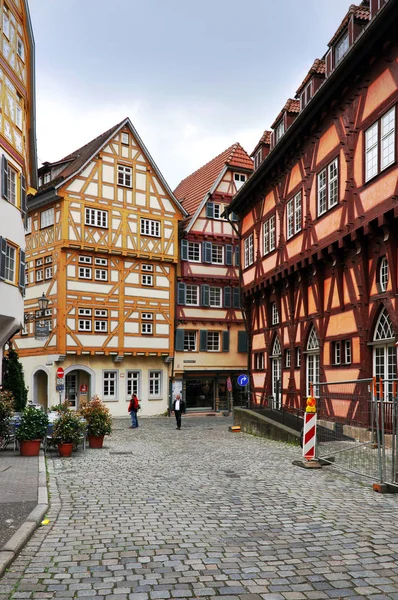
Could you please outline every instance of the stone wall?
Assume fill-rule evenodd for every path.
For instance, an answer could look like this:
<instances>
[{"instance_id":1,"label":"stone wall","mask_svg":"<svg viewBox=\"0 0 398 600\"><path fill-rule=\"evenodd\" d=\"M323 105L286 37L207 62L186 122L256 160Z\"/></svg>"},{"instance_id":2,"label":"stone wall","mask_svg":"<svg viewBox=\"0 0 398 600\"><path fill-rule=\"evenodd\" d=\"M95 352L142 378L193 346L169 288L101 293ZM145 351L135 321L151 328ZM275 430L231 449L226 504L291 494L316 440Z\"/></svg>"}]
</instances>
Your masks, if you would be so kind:
<instances>
[{"instance_id":1,"label":"stone wall","mask_svg":"<svg viewBox=\"0 0 398 600\"><path fill-rule=\"evenodd\" d=\"M299 445L300 441L300 432L294 430L280 423L278 423L269 418L247 409L239 408L234 408L234 425L240 425L242 431L250 434Z\"/></svg>"}]
</instances>

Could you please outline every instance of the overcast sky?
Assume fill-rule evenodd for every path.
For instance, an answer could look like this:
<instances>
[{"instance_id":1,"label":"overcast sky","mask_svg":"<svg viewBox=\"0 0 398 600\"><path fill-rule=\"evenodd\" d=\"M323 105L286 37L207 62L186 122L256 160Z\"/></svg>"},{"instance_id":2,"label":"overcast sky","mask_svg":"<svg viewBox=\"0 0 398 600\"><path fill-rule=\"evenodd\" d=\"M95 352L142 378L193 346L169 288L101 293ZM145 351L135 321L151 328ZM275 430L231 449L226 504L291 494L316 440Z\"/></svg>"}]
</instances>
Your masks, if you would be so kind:
<instances>
[{"instance_id":1,"label":"overcast sky","mask_svg":"<svg viewBox=\"0 0 398 600\"><path fill-rule=\"evenodd\" d=\"M119 0L29 0L36 44L37 128L39 164L60 159L128 116L172 189L185 177L238 140L250 154L265 129L269 127L289 97L293 97L314 59L322 57L332 36L349 8L350 0L249 0Z\"/></svg>"}]
</instances>

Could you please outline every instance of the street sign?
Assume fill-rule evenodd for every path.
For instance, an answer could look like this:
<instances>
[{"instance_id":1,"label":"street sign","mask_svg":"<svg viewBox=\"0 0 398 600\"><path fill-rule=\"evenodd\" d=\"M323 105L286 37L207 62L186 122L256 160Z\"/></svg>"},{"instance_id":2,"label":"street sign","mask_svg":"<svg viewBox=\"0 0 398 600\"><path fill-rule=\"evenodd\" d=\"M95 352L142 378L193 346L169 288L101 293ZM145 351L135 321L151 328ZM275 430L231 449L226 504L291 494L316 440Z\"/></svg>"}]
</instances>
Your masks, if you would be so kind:
<instances>
[{"instance_id":1,"label":"street sign","mask_svg":"<svg viewBox=\"0 0 398 600\"><path fill-rule=\"evenodd\" d=\"M64 369L61 367L60 366L57 370L56 374L58 379L63 379L64 377Z\"/></svg>"},{"instance_id":2,"label":"street sign","mask_svg":"<svg viewBox=\"0 0 398 600\"><path fill-rule=\"evenodd\" d=\"M232 382L230 377L228 377L227 380L227 388L229 392L232 392Z\"/></svg>"},{"instance_id":3,"label":"street sign","mask_svg":"<svg viewBox=\"0 0 398 600\"><path fill-rule=\"evenodd\" d=\"M56 390L57 392L61 392L64 391L65 387L63 384L59 384L61 385L56 385Z\"/></svg>"},{"instance_id":4,"label":"street sign","mask_svg":"<svg viewBox=\"0 0 398 600\"><path fill-rule=\"evenodd\" d=\"M64 385L64 379L60 378L57 378L56 381L56 385Z\"/></svg>"},{"instance_id":5,"label":"street sign","mask_svg":"<svg viewBox=\"0 0 398 600\"><path fill-rule=\"evenodd\" d=\"M242 374L238 376L237 381L239 385L243 387L247 385L249 382L249 378L246 374Z\"/></svg>"}]
</instances>

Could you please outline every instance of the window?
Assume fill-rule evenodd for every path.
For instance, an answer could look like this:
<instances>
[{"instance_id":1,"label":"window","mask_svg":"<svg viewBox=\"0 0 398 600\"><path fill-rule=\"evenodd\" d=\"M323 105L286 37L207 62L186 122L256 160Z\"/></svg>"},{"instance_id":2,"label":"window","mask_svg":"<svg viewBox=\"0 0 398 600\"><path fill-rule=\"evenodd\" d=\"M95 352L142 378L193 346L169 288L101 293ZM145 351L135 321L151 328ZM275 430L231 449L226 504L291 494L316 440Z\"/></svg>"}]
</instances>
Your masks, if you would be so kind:
<instances>
[{"instance_id":1,"label":"window","mask_svg":"<svg viewBox=\"0 0 398 600\"><path fill-rule=\"evenodd\" d=\"M277 304L276 302L273 302L271 306L271 319L272 325L275 325L279 323L279 316Z\"/></svg>"},{"instance_id":2,"label":"window","mask_svg":"<svg viewBox=\"0 0 398 600\"><path fill-rule=\"evenodd\" d=\"M318 187L318 216L320 216L333 207L338 204L338 159L336 158L324 169L317 175Z\"/></svg>"},{"instance_id":3,"label":"window","mask_svg":"<svg viewBox=\"0 0 398 600\"><path fill-rule=\"evenodd\" d=\"M40 269L36 270L36 276L35 278L36 282L40 282L43 281L43 269Z\"/></svg>"},{"instance_id":4,"label":"window","mask_svg":"<svg viewBox=\"0 0 398 600\"><path fill-rule=\"evenodd\" d=\"M286 349L285 352L285 366L286 368L290 368L291 366L291 351L290 349Z\"/></svg>"},{"instance_id":5,"label":"window","mask_svg":"<svg viewBox=\"0 0 398 600\"><path fill-rule=\"evenodd\" d=\"M54 225L54 208L51 208L41 212L40 219L40 225L41 229L44 228Z\"/></svg>"},{"instance_id":6,"label":"window","mask_svg":"<svg viewBox=\"0 0 398 600\"><path fill-rule=\"evenodd\" d=\"M78 274L79 272L79 278L82 279L91 279L92 277L92 269L89 267L79 267Z\"/></svg>"},{"instance_id":7,"label":"window","mask_svg":"<svg viewBox=\"0 0 398 600\"><path fill-rule=\"evenodd\" d=\"M351 364L351 340L340 340L332 343L332 354L331 361L333 365L347 365Z\"/></svg>"},{"instance_id":8,"label":"window","mask_svg":"<svg viewBox=\"0 0 398 600\"><path fill-rule=\"evenodd\" d=\"M123 144L129 144L129 134L125 132L122 132L122 137L121 135L122 143Z\"/></svg>"},{"instance_id":9,"label":"window","mask_svg":"<svg viewBox=\"0 0 398 600\"><path fill-rule=\"evenodd\" d=\"M257 370L264 370L264 353L262 352L257 352L255 353L254 354L254 369Z\"/></svg>"},{"instance_id":10,"label":"window","mask_svg":"<svg viewBox=\"0 0 398 600\"><path fill-rule=\"evenodd\" d=\"M343 342L343 353L344 351L343 357L345 364L351 364L351 359L352 361L351 354L352 356L351 349L351 340L346 340L344 341Z\"/></svg>"},{"instance_id":11,"label":"window","mask_svg":"<svg viewBox=\"0 0 398 600\"><path fill-rule=\"evenodd\" d=\"M26 234L30 234L32 231L32 217L28 217L26 220L25 231L26 229Z\"/></svg>"},{"instance_id":12,"label":"window","mask_svg":"<svg viewBox=\"0 0 398 600\"><path fill-rule=\"evenodd\" d=\"M221 289L220 287L216 287L210 286L209 291L209 303L210 307L221 307L222 305L222 300Z\"/></svg>"},{"instance_id":13,"label":"window","mask_svg":"<svg viewBox=\"0 0 398 600\"><path fill-rule=\"evenodd\" d=\"M149 322L145 322L141 323L141 332L142 334L151 335L153 334L153 323Z\"/></svg>"},{"instance_id":14,"label":"window","mask_svg":"<svg viewBox=\"0 0 398 600\"><path fill-rule=\"evenodd\" d=\"M143 286L153 286L153 275L143 274L141 276L141 282Z\"/></svg>"},{"instance_id":15,"label":"window","mask_svg":"<svg viewBox=\"0 0 398 600\"><path fill-rule=\"evenodd\" d=\"M95 258L94 264L97 266L107 266L108 264L108 259L104 258Z\"/></svg>"},{"instance_id":16,"label":"window","mask_svg":"<svg viewBox=\"0 0 398 600\"><path fill-rule=\"evenodd\" d=\"M107 319L108 315L108 311L104 309L95 309L94 314L94 331L97 332L105 332L105 334L108 330L108 321Z\"/></svg>"},{"instance_id":17,"label":"window","mask_svg":"<svg viewBox=\"0 0 398 600\"><path fill-rule=\"evenodd\" d=\"M15 170L8 164L7 169L7 181L8 197L8 201L14 205L16 205L16 201L17 197L16 192L16 188L17 174Z\"/></svg>"},{"instance_id":18,"label":"window","mask_svg":"<svg viewBox=\"0 0 398 600\"><path fill-rule=\"evenodd\" d=\"M78 330L81 331L90 331L91 333L92 325L92 309L80 308L78 310L78 317L79 315L78 324Z\"/></svg>"},{"instance_id":19,"label":"window","mask_svg":"<svg viewBox=\"0 0 398 600\"><path fill-rule=\"evenodd\" d=\"M395 105L375 123L365 131L365 180L368 181L380 172L392 164L395 160Z\"/></svg>"},{"instance_id":20,"label":"window","mask_svg":"<svg viewBox=\"0 0 398 600\"><path fill-rule=\"evenodd\" d=\"M47 267L46 267L44 271L44 277L47 281L47 279L51 279L53 275L53 267L51 266Z\"/></svg>"},{"instance_id":21,"label":"window","mask_svg":"<svg viewBox=\"0 0 398 600\"><path fill-rule=\"evenodd\" d=\"M95 280L103 281L107 281L108 279L108 273L107 269L95 269Z\"/></svg>"},{"instance_id":22,"label":"window","mask_svg":"<svg viewBox=\"0 0 398 600\"><path fill-rule=\"evenodd\" d=\"M276 219L275 214L268 219L264 222L263 227L263 243L264 255L265 255L275 250L276 244L276 226L275 228Z\"/></svg>"},{"instance_id":23,"label":"window","mask_svg":"<svg viewBox=\"0 0 398 600\"><path fill-rule=\"evenodd\" d=\"M117 377L118 371L103 371L103 400L112 400L116 399L117 389Z\"/></svg>"},{"instance_id":24,"label":"window","mask_svg":"<svg viewBox=\"0 0 398 600\"><path fill-rule=\"evenodd\" d=\"M14 283L15 277L15 262L16 248L6 243L5 266L5 280L9 281Z\"/></svg>"},{"instance_id":25,"label":"window","mask_svg":"<svg viewBox=\"0 0 398 600\"><path fill-rule=\"evenodd\" d=\"M108 324L107 320L95 320L94 323L94 328L95 332L102 332L106 333L108 329Z\"/></svg>"},{"instance_id":26,"label":"window","mask_svg":"<svg viewBox=\"0 0 398 600\"><path fill-rule=\"evenodd\" d=\"M184 351L196 351L196 331L184 331Z\"/></svg>"},{"instance_id":27,"label":"window","mask_svg":"<svg viewBox=\"0 0 398 600\"><path fill-rule=\"evenodd\" d=\"M142 271L153 272L153 265L147 264L143 264L141 267Z\"/></svg>"},{"instance_id":28,"label":"window","mask_svg":"<svg viewBox=\"0 0 398 600\"><path fill-rule=\"evenodd\" d=\"M302 195L300 190L292 199L287 202L287 238L290 239L294 235L300 231L302 227Z\"/></svg>"},{"instance_id":29,"label":"window","mask_svg":"<svg viewBox=\"0 0 398 600\"><path fill-rule=\"evenodd\" d=\"M92 258L89 256L79 256L78 258L78 262L80 263L87 264L92 264Z\"/></svg>"},{"instance_id":30,"label":"window","mask_svg":"<svg viewBox=\"0 0 398 600\"><path fill-rule=\"evenodd\" d=\"M152 397L159 397L161 394L161 390L162 372L160 371L150 371L149 374L149 396Z\"/></svg>"},{"instance_id":31,"label":"window","mask_svg":"<svg viewBox=\"0 0 398 600\"><path fill-rule=\"evenodd\" d=\"M120 185L128 187L132 187L132 169L133 168L122 165L118 165L118 185Z\"/></svg>"},{"instance_id":32,"label":"window","mask_svg":"<svg viewBox=\"0 0 398 600\"><path fill-rule=\"evenodd\" d=\"M320 354L319 341L314 327L312 325L309 335L307 345L306 368L306 392L309 397L313 389L314 397L319 397L319 387L318 385L320 377ZM313 386L311 391L311 384Z\"/></svg>"},{"instance_id":33,"label":"window","mask_svg":"<svg viewBox=\"0 0 398 600\"><path fill-rule=\"evenodd\" d=\"M253 234L250 234L244 241L244 267L246 268L252 264L253 264L254 258L254 238Z\"/></svg>"},{"instance_id":34,"label":"window","mask_svg":"<svg viewBox=\"0 0 398 600\"><path fill-rule=\"evenodd\" d=\"M218 203L214 203L213 206L213 218L216 219L221 219L221 215L223 211L223 205Z\"/></svg>"},{"instance_id":35,"label":"window","mask_svg":"<svg viewBox=\"0 0 398 600\"><path fill-rule=\"evenodd\" d=\"M388 282L389 278L389 271L388 262L386 257L383 257L380 262L379 271L379 288L381 292L385 292L387 289Z\"/></svg>"},{"instance_id":36,"label":"window","mask_svg":"<svg viewBox=\"0 0 398 600\"><path fill-rule=\"evenodd\" d=\"M140 372L138 371L127 371L127 398L129 401L131 397L134 392L137 396L139 395L140 381Z\"/></svg>"},{"instance_id":37,"label":"window","mask_svg":"<svg viewBox=\"0 0 398 600\"><path fill-rule=\"evenodd\" d=\"M48 172L44 174L44 184L49 183L51 179L51 172Z\"/></svg>"},{"instance_id":38,"label":"window","mask_svg":"<svg viewBox=\"0 0 398 600\"><path fill-rule=\"evenodd\" d=\"M25 59L24 45L22 39L21 40L18 36L17 41L17 53L20 58L24 61Z\"/></svg>"},{"instance_id":39,"label":"window","mask_svg":"<svg viewBox=\"0 0 398 600\"><path fill-rule=\"evenodd\" d=\"M16 104L15 121L16 124L18 128L22 130L23 120L23 114L21 106L18 104Z\"/></svg>"},{"instance_id":40,"label":"window","mask_svg":"<svg viewBox=\"0 0 398 600\"><path fill-rule=\"evenodd\" d=\"M10 23L8 14L5 12L3 12L3 31L4 35L8 38L10 38Z\"/></svg>"},{"instance_id":41,"label":"window","mask_svg":"<svg viewBox=\"0 0 398 600\"><path fill-rule=\"evenodd\" d=\"M220 332L208 331L207 334L207 351L220 351Z\"/></svg>"},{"instance_id":42,"label":"window","mask_svg":"<svg viewBox=\"0 0 398 600\"><path fill-rule=\"evenodd\" d=\"M285 129L283 119L276 127L275 132L275 137L277 143L285 133Z\"/></svg>"},{"instance_id":43,"label":"window","mask_svg":"<svg viewBox=\"0 0 398 600\"><path fill-rule=\"evenodd\" d=\"M335 64L337 65L341 60L347 52L349 48L349 38L348 31L347 31L335 46Z\"/></svg>"},{"instance_id":44,"label":"window","mask_svg":"<svg viewBox=\"0 0 398 600\"><path fill-rule=\"evenodd\" d=\"M141 234L149 236L160 237L160 221L158 221L147 219L141 219Z\"/></svg>"},{"instance_id":45,"label":"window","mask_svg":"<svg viewBox=\"0 0 398 600\"><path fill-rule=\"evenodd\" d=\"M260 148L256 153L254 157L254 168L257 169L260 165L262 161L262 149Z\"/></svg>"},{"instance_id":46,"label":"window","mask_svg":"<svg viewBox=\"0 0 398 600\"><path fill-rule=\"evenodd\" d=\"M333 364L338 365L340 365L341 361L341 342L339 341L333 343Z\"/></svg>"},{"instance_id":47,"label":"window","mask_svg":"<svg viewBox=\"0 0 398 600\"><path fill-rule=\"evenodd\" d=\"M199 287L196 285L187 284L186 287L186 300L185 304L188 305L198 306L199 304Z\"/></svg>"},{"instance_id":48,"label":"window","mask_svg":"<svg viewBox=\"0 0 398 600\"><path fill-rule=\"evenodd\" d=\"M295 351L295 364L296 368L300 368L301 364L301 350L300 348L296 348Z\"/></svg>"},{"instance_id":49,"label":"window","mask_svg":"<svg viewBox=\"0 0 398 600\"><path fill-rule=\"evenodd\" d=\"M301 110L303 110L307 104L308 104L312 97L312 81L310 81L304 89L300 96L301 104Z\"/></svg>"},{"instance_id":50,"label":"window","mask_svg":"<svg viewBox=\"0 0 398 600\"><path fill-rule=\"evenodd\" d=\"M85 224L91 226L104 228L108 228L108 212L103 210L89 208L85 208Z\"/></svg>"},{"instance_id":51,"label":"window","mask_svg":"<svg viewBox=\"0 0 398 600\"><path fill-rule=\"evenodd\" d=\"M238 191L241 187L242 187L246 180L246 174L234 173L234 179L235 185Z\"/></svg>"},{"instance_id":52,"label":"window","mask_svg":"<svg viewBox=\"0 0 398 600\"><path fill-rule=\"evenodd\" d=\"M212 264L223 264L224 262L224 258L223 254L224 248L220 245L212 244L211 251L211 260Z\"/></svg>"},{"instance_id":53,"label":"window","mask_svg":"<svg viewBox=\"0 0 398 600\"><path fill-rule=\"evenodd\" d=\"M187 253L188 261L195 262L200 262L200 243L196 242L188 242L187 247Z\"/></svg>"},{"instance_id":54,"label":"window","mask_svg":"<svg viewBox=\"0 0 398 600\"><path fill-rule=\"evenodd\" d=\"M153 320L153 313L142 313L141 317L143 321L144 320Z\"/></svg>"}]
</instances>

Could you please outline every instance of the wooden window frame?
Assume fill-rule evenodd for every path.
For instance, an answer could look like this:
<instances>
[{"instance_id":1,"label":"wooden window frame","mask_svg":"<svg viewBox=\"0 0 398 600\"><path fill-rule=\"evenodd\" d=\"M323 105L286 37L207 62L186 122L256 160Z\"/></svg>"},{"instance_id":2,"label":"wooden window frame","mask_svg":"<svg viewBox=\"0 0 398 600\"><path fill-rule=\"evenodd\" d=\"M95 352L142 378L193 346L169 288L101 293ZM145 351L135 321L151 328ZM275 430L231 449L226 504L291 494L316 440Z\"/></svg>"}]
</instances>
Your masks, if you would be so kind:
<instances>
[{"instance_id":1,"label":"wooden window frame","mask_svg":"<svg viewBox=\"0 0 398 600\"><path fill-rule=\"evenodd\" d=\"M334 65L335 67L341 62L344 57L348 52L350 48L350 43L349 32L347 28L341 35L338 40L334 45L333 56L334 61ZM340 47L345 41L347 44L347 46L345 50L342 54L338 56L338 51Z\"/></svg>"},{"instance_id":2,"label":"wooden window frame","mask_svg":"<svg viewBox=\"0 0 398 600\"><path fill-rule=\"evenodd\" d=\"M17 264L17 258L18 252L17 254L18 247L6 241L5 267L5 275L4 280L5 282L15 284L16 280ZM12 273L12 277L7 277L7 271ZM9 254L9 252L12 252L12 258ZM10 261L12 265L12 268L10 268Z\"/></svg>"},{"instance_id":3,"label":"wooden window frame","mask_svg":"<svg viewBox=\"0 0 398 600\"><path fill-rule=\"evenodd\" d=\"M113 401L117 400L118 392L118 370L103 370L103 379L102 383L103 399L105 401ZM105 390L106 386L106 382L108 382L109 389L112 381L113 382L114 392L113 394L106 394Z\"/></svg>"},{"instance_id":4,"label":"wooden window frame","mask_svg":"<svg viewBox=\"0 0 398 600\"><path fill-rule=\"evenodd\" d=\"M244 240L244 268L247 268L251 266L254 262L254 235L255 234L251 233Z\"/></svg>"},{"instance_id":5,"label":"wooden window frame","mask_svg":"<svg viewBox=\"0 0 398 600\"><path fill-rule=\"evenodd\" d=\"M263 231L263 256L271 253L276 250L276 213L272 213L263 223L262 229Z\"/></svg>"},{"instance_id":6,"label":"wooden window frame","mask_svg":"<svg viewBox=\"0 0 398 600\"><path fill-rule=\"evenodd\" d=\"M288 240L289 240L302 230L302 191L300 190L287 202L286 209L286 236Z\"/></svg>"},{"instance_id":7,"label":"wooden window frame","mask_svg":"<svg viewBox=\"0 0 398 600\"><path fill-rule=\"evenodd\" d=\"M340 178L339 159L340 158L336 157L317 173L317 217L320 218L335 207L339 205ZM320 210L320 193L325 191L325 207L323 211ZM332 204L331 192L334 187L336 184L336 201ZM330 174L331 168L335 165L336 167L336 176L330 179ZM325 183L320 186L320 178L325 176Z\"/></svg>"},{"instance_id":8,"label":"wooden window frame","mask_svg":"<svg viewBox=\"0 0 398 600\"><path fill-rule=\"evenodd\" d=\"M154 279L153 274L142 273L141 276L141 282L142 286L149 287L153 287L154 283Z\"/></svg>"},{"instance_id":9,"label":"wooden window frame","mask_svg":"<svg viewBox=\"0 0 398 600\"><path fill-rule=\"evenodd\" d=\"M213 308L221 308L222 306L222 288L217 286L209 286L209 306ZM218 296L218 300L217 303L212 302L212 293L213 295L213 301L215 296Z\"/></svg>"},{"instance_id":10,"label":"wooden window frame","mask_svg":"<svg viewBox=\"0 0 398 600\"><path fill-rule=\"evenodd\" d=\"M396 104L395 104L382 114L378 119L365 129L364 134L364 180L365 184L371 181L392 165L396 163L397 143L397 113ZM394 148L392 161L384 166L382 166L382 141L388 136L382 137L382 121L391 111L394 116L394 129L392 130L393 148ZM368 153L374 148L376 148L377 155L376 162L376 170L371 175L367 176L367 167ZM367 146L367 134L374 127L377 133L377 139L375 144L369 148Z\"/></svg>"},{"instance_id":11,"label":"wooden window frame","mask_svg":"<svg viewBox=\"0 0 398 600\"><path fill-rule=\"evenodd\" d=\"M55 220L55 211L54 206L50 208L45 210L40 213L40 229L44 229L45 228L54 226Z\"/></svg>"},{"instance_id":12,"label":"wooden window frame","mask_svg":"<svg viewBox=\"0 0 398 600\"><path fill-rule=\"evenodd\" d=\"M276 301L273 301L271 305L271 322L272 326L277 325L278 325L280 321L279 317L279 313L278 306Z\"/></svg>"},{"instance_id":13,"label":"wooden window frame","mask_svg":"<svg viewBox=\"0 0 398 600\"><path fill-rule=\"evenodd\" d=\"M148 380L149 384L148 386L149 398L155 399L159 399L162 395L163 377L163 372L160 370L150 370L148 374ZM157 391L153 389L153 386L158 387Z\"/></svg>"},{"instance_id":14,"label":"wooden window frame","mask_svg":"<svg viewBox=\"0 0 398 600\"><path fill-rule=\"evenodd\" d=\"M201 244L198 242L188 241L187 244L187 258L188 262L201 262ZM191 258L196 255L197 253L198 258Z\"/></svg>"},{"instance_id":15,"label":"wooden window frame","mask_svg":"<svg viewBox=\"0 0 398 600\"><path fill-rule=\"evenodd\" d=\"M188 306L199 306L200 293L199 286L200 285L192 284L186 284L185 293L186 294L185 301L185 305ZM189 294L192 295L192 292L195 287L196 291L196 302L188 302L188 287L189 289Z\"/></svg>"},{"instance_id":16,"label":"wooden window frame","mask_svg":"<svg viewBox=\"0 0 398 600\"><path fill-rule=\"evenodd\" d=\"M206 351L209 352L220 352L221 350L220 337L220 333L221 332L217 331L208 330L207 335L207 342Z\"/></svg>"},{"instance_id":17,"label":"wooden window frame","mask_svg":"<svg viewBox=\"0 0 398 600\"><path fill-rule=\"evenodd\" d=\"M218 244L212 244L211 249L211 264L222 265L224 264L224 248L222 245Z\"/></svg>"},{"instance_id":18,"label":"wooden window frame","mask_svg":"<svg viewBox=\"0 0 398 600\"><path fill-rule=\"evenodd\" d=\"M85 226L96 227L106 229L108 228L108 211L89 207L85 207Z\"/></svg>"},{"instance_id":19,"label":"wooden window frame","mask_svg":"<svg viewBox=\"0 0 398 600\"><path fill-rule=\"evenodd\" d=\"M161 221L150 219L145 218L141 218L140 223L140 229L141 235L160 238L161 236Z\"/></svg>"},{"instance_id":20,"label":"wooden window frame","mask_svg":"<svg viewBox=\"0 0 398 600\"><path fill-rule=\"evenodd\" d=\"M197 331L195 330L184 330L183 348L184 352L196 352L197 350ZM193 342L193 347L191 347L192 345L192 340Z\"/></svg>"},{"instance_id":21,"label":"wooden window frame","mask_svg":"<svg viewBox=\"0 0 398 600\"><path fill-rule=\"evenodd\" d=\"M122 186L124 187L131 188L133 187L132 183L133 177L133 171L132 167L125 165L117 164L118 170L118 186Z\"/></svg>"},{"instance_id":22,"label":"wooden window frame","mask_svg":"<svg viewBox=\"0 0 398 600\"><path fill-rule=\"evenodd\" d=\"M91 280L92 278L92 267L80 266L78 266L78 278L80 279Z\"/></svg>"}]
</instances>

